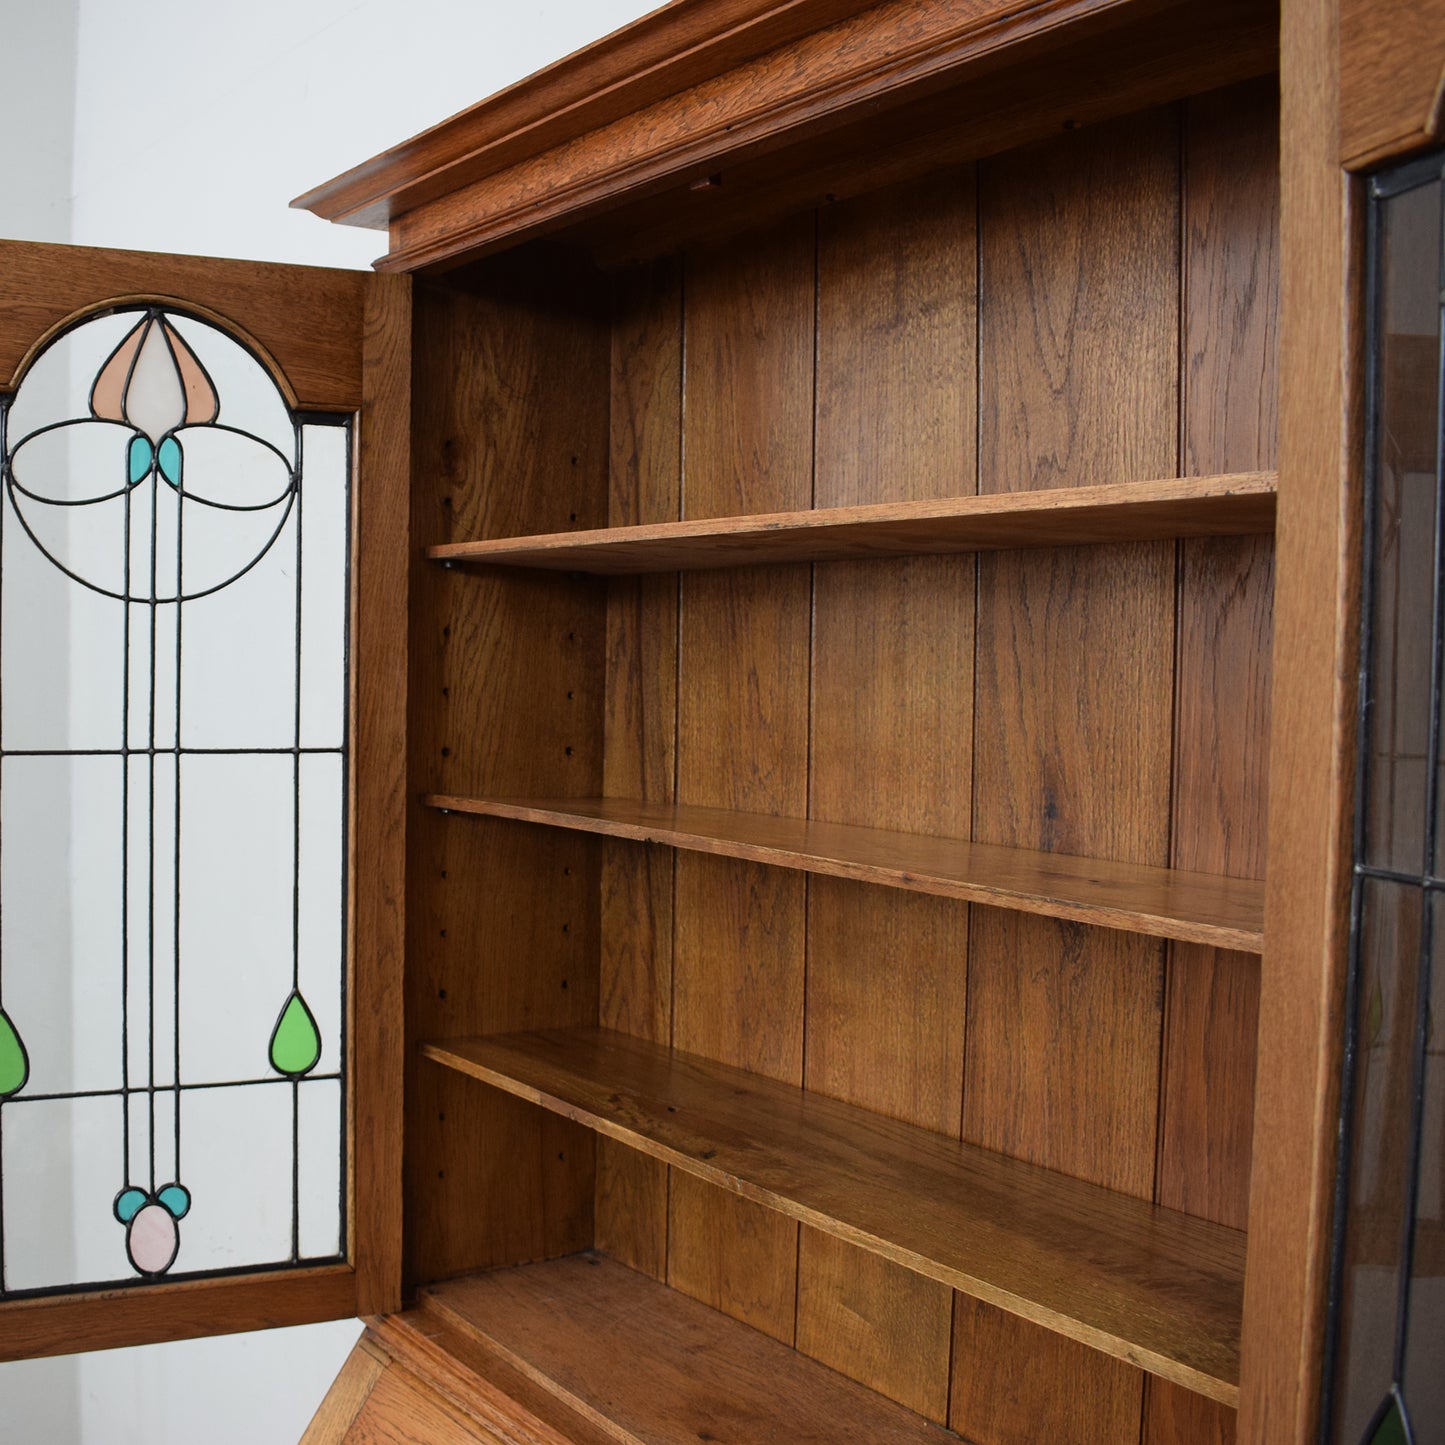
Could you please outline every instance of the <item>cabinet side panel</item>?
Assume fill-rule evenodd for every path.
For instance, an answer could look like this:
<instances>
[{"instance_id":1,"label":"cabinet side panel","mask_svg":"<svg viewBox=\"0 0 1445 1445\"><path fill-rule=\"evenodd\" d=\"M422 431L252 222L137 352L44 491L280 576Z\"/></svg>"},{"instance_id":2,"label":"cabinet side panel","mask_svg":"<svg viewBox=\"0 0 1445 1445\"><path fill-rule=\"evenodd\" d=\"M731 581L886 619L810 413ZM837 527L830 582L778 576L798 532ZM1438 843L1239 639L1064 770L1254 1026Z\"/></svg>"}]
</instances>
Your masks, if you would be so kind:
<instances>
[{"instance_id":1,"label":"cabinet side panel","mask_svg":"<svg viewBox=\"0 0 1445 1445\"><path fill-rule=\"evenodd\" d=\"M624 273L614 287L611 353L611 404L608 523L615 526L678 519L681 509L682 266L674 259ZM605 795L665 802L674 799L676 774L678 581L673 575L612 579L608 597L604 779ZM659 845L607 842L602 853L600 1024L664 1044L671 1043L674 850ZM657 1278L666 1277L667 1167L605 1139L598 1141L597 1246Z\"/></svg>"},{"instance_id":2,"label":"cabinet side panel","mask_svg":"<svg viewBox=\"0 0 1445 1445\"><path fill-rule=\"evenodd\" d=\"M816 243L814 217L810 213L731 247L686 258L682 506L687 517L805 507L811 502ZM679 658L678 801L797 816L806 808L811 575L806 565L683 576ZM673 1043L678 1047L801 1084L802 1066L806 881L803 875L730 860L683 853L676 864ZM797 1226L685 1185L674 1175L670 1207L669 1281L715 1306L748 1319L764 1318L769 1329L791 1343L795 1310ZM734 1256L756 1261L744 1278L711 1262Z\"/></svg>"},{"instance_id":3,"label":"cabinet side panel","mask_svg":"<svg viewBox=\"0 0 1445 1445\"><path fill-rule=\"evenodd\" d=\"M1278 98L1273 82L1256 82L1193 99L1185 107L1185 166L1182 445L1184 471L1199 474L1271 468L1277 464L1278 180ZM1172 865L1235 876L1263 877L1265 832L1274 546L1272 537L1181 541ZM1169 950L1157 1202L1241 1228L1247 1223L1259 981L1259 959L1178 943ZM1234 1440L1235 1411L1150 1379L1145 1412L1145 1445L1223 1445Z\"/></svg>"},{"instance_id":4,"label":"cabinet side panel","mask_svg":"<svg viewBox=\"0 0 1445 1445\"><path fill-rule=\"evenodd\" d=\"M974 174L972 167L824 210L819 214L816 505L823 506L954 495L976 490L976 244ZM815 568L810 817L966 838L970 829L975 560L954 556L820 565ZM960 1128L969 911L964 904L818 877L809 880L806 1083L808 1087L957 1137ZM952 1293L838 1241L805 1230L799 1256L798 1347L941 1422L946 1417Z\"/></svg>"},{"instance_id":5,"label":"cabinet side panel","mask_svg":"<svg viewBox=\"0 0 1445 1445\"><path fill-rule=\"evenodd\" d=\"M1179 137L1176 112L1167 109L1113 122L984 164L980 173L980 490L990 492L1172 475L1177 463ZM980 559L974 775L974 837L980 841L1161 864L1167 860L1175 580L1173 546L1163 543L990 556ZM1137 1195L1152 1194L1156 1145L1163 947L1146 939L976 907L972 916L964 1138ZM1030 1369L1009 1373L994 1368L999 1336L1019 1329L974 1309L978 1327L955 1331L954 1418L986 1421L979 1439L1012 1439L1008 1422L1048 1418L1060 1373L1079 1382L1064 1394L1086 1404L1071 1421L1089 1439L1125 1440L1138 1434L1142 1377L1051 1337L1029 1342Z\"/></svg>"},{"instance_id":6,"label":"cabinet side panel","mask_svg":"<svg viewBox=\"0 0 1445 1445\"><path fill-rule=\"evenodd\" d=\"M419 1059L415 1042L497 1031L593 1023L598 1009L600 849L594 840L493 820L446 816L416 806L409 842L408 1030L413 1052L408 1096L407 1233L411 1280L422 1282L466 1270L568 1253L593 1242L594 1142L587 1132ZM606 516L608 349L605 320L583 277L570 278L564 267L519 256L443 287L418 287L414 329L413 534L418 547L457 538L601 524ZM424 792L593 794L601 785L606 594L596 582L491 576L419 562L413 580L411 791Z\"/></svg>"}]
</instances>

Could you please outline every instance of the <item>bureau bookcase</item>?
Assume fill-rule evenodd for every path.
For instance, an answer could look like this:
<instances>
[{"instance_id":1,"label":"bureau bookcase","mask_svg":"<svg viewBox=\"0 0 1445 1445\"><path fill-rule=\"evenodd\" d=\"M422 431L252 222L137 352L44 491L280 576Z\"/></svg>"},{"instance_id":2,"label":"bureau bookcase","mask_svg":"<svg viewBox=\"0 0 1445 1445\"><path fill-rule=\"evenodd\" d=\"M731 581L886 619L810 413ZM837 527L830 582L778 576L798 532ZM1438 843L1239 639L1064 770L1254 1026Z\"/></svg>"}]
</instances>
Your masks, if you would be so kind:
<instances>
[{"instance_id":1,"label":"bureau bookcase","mask_svg":"<svg viewBox=\"0 0 1445 1445\"><path fill-rule=\"evenodd\" d=\"M368 362L377 423L360 464L395 546L357 585L380 625L362 684L406 717L356 762L358 784L393 804L354 858L357 909L373 913L378 1002L361 1002L387 1082L359 1079L353 1124L374 1185L356 1198L377 1317L311 1428L316 1441L966 1441L1191 1445L1312 1439L1317 1420L1341 970L1352 611L1351 201L1343 170L1427 141L1431 114L1353 63L1379 28L1349 5L1343 51L1331 5L1142 1L1046 4L684 0L301 199L329 219L390 226L384 359Z\"/></svg>"}]
</instances>

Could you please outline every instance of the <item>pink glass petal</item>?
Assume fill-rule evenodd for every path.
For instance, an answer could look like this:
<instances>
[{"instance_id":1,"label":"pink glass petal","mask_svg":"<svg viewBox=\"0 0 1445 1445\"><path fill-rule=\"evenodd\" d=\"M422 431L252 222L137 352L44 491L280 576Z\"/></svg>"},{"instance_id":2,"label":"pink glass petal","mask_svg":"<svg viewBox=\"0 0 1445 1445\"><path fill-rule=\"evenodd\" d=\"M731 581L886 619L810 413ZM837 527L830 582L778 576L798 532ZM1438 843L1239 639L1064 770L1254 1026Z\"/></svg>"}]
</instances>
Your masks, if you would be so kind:
<instances>
[{"instance_id":1,"label":"pink glass petal","mask_svg":"<svg viewBox=\"0 0 1445 1445\"><path fill-rule=\"evenodd\" d=\"M157 1274L165 1272L173 1261L178 1248L178 1232L176 1222L168 1210L158 1204L145 1205L135 1216L129 1226L127 1243L131 1261L139 1272L146 1274Z\"/></svg>"},{"instance_id":2,"label":"pink glass petal","mask_svg":"<svg viewBox=\"0 0 1445 1445\"><path fill-rule=\"evenodd\" d=\"M165 327L165 335L170 344L185 394L184 421L188 424L204 424L215 420L219 412L219 401L205 370L187 344L172 327L162 322Z\"/></svg>"},{"instance_id":3,"label":"pink glass petal","mask_svg":"<svg viewBox=\"0 0 1445 1445\"><path fill-rule=\"evenodd\" d=\"M132 365L149 325L148 320L142 320L128 333L103 366L92 388L91 405L92 414L99 419L124 421L124 393Z\"/></svg>"}]
</instances>

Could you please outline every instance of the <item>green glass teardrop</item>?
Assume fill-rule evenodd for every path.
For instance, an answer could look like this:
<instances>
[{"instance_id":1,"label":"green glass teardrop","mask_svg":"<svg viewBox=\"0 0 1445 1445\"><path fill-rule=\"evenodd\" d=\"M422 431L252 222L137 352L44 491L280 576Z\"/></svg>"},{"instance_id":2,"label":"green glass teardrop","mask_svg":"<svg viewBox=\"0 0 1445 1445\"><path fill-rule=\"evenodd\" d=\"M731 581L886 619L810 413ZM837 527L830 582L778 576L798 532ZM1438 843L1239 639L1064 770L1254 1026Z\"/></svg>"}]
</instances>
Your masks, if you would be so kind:
<instances>
[{"instance_id":1,"label":"green glass teardrop","mask_svg":"<svg viewBox=\"0 0 1445 1445\"><path fill-rule=\"evenodd\" d=\"M1389 1407L1369 1440L1368 1445L1407 1445L1408 1438L1404 1421L1402 1416L1399 1398L1391 1398Z\"/></svg>"},{"instance_id":2,"label":"green glass teardrop","mask_svg":"<svg viewBox=\"0 0 1445 1445\"><path fill-rule=\"evenodd\" d=\"M13 1095L23 1087L28 1077L29 1067L28 1056L22 1041L6 1013L0 1009L0 1099Z\"/></svg>"},{"instance_id":3,"label":"green glass teardrop","mask_svg":"<svg viewBox=\"0 0 1445 1445\"><path fill-rule=\"evenodd\" d=\"M299 1078L314 1068L320 1058L321 1040L315 1019L298 990L293 991L282 1011L270 1040L270 1061L278 1073Z\"/></svg>"}]
</instances>

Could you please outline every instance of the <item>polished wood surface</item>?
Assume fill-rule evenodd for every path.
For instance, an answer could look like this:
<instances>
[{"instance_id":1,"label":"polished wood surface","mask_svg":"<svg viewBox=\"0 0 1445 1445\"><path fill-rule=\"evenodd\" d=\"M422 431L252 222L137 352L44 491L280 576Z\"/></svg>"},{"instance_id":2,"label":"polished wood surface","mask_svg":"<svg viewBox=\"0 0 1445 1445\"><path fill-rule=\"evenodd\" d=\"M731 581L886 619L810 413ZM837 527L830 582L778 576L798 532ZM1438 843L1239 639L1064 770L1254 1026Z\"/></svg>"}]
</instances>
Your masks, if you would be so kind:
<instances>
[{"instance_id":1,"label":"polished wood surface","mask_svg":"<svg viewBox=\"0 0 1445 1445\"><path fill-rule=\"evenodd\" d=\"M456 1032L596 1022L598 1006L599 847L592 839L555 833L524 838L496 823L465 827L417 803L426 789L490 783L592 793L601 785L605 599L595 584L573 580L456 576L431 566L413 549L410 651L407 1022L409 1051L406 1205L407 1278L426 1281L458 1271L566 1253L593 1242L593 1138L509 1100L480 1096L417 1064L415 1040ZM606 515L608 337L586 297L587 277L510 261L474 278L467 294L419 286L414 297L412 537L416 543L541 526L602 522ZM582 309L582 321L536 303L570 295ZM547 879L545 904L517 906L533 897L537 879ZM532 959L524 973L512 967L519 948ZM518 488L493 485L501 474L524 480Z\"/></svg>"},{"instance_id":2,"label":"polished wood surface","mask_svg":"<svg viewBox=\"0 0 1445 1445\"><path fill-rule=\"evenodd\" d=\"M1275 479L1272 473L1260 472L1145 482L1121 482L1057 489L878 503L603 529L594 532L464 541L429 547L433 560L617 575L793 562L956 553L1196 536L1270 533L1273 529ZM902 477L882 483L887 488L925 489L927 479Z\"/></svg>"},{"instance_id":3,"label":"polished wood surface","mask_svg":"<svg viewBox=\"0 0 1445 1445\"><path fill-rule=\"evenodd\" d=\"M1249 1367L1243 1382L1239 1434L1246 1442L1318 1439L1348 939L1357 713L1363 375L1361 364L1361 193L1340 172L1340 12L1335 0L1283 0L1282 19L1280 437L1281 504L1268 819L1269 882L1266 903L1270 940L1260 977L1259 1031L1262 1049L1256 1096L1250 1205L1251 1267L1247 1280L1244 1335Z\"/></svg>"},{"instance_id":4,"label":"polished wood surface","mask_svg":"<svg viewBox=\"0 0 1445 1445\"><path fill-rule=\"evenodd\" d=\"M1228 1402L1235 1397L1238 1365L1236 1334L1243 1261L1242 1234L752 1074L606 1031L576 1030L449 1041L424 1046L429 1060L572 1118L686 1172L1103 1351Z\"/></svg>"},{"instance_id":5,"label":"polished wood surface","mask_svg":"<svg viewBox=\"0 0 1445 1445\"><path fill-rule=\"evenodd\" d=\"M79 311L121 300L167 298L198 307L228 327L242 327L243 334L279 374L277 380L292 406L349 413L362 406L364 309L370 283L363 273L333 269L0 240L0 388L9 389L29 354L50 331Z\"/></svg>"},{"instance_id":6,"label":"polished wood surface","mask_svg":"<svg viewBox=\"0 0 1445 1445\"><path fill-rule=\"evenodd\" d=\"M407 786L406 769L406 676L408 576L411 564L409 520L411 284L409 278L373 278L368 288L363 348L363 402L356 435L357 477L352 537L352 770L348 835L352 963L349 1067L351 1096L349 1154L353 1171L350 1238L358 1285L357 1312L368 1315L400 1308L402 1284L402 1163L406 1058L404 1008Z\"/></svg>"},{"instance_id":7,"label":"polished wood surface","mask_svg":"<svg viewBox=\"0 0 1445 1445\"><path fill-rule=\"evenodd\" d=\"M511 819L641 841L942 896L1159 937L1176 938L1257 952L1262 948L1263 885L1258 882L988 844L720 809L609 799L494 799L428 795L427 804L445 811Z\"/></svg>"},{"instance_id":8,"label":"polished wood surface","mask_svg":"<svg viewBox=\"0 0 1445 1445\"><path fill-rule=\"evenodd\" d=\"M353 1268L346 1265L164 1284L79 1295L0 1302L0 1351L7 1360L74 1353L78 1348L103 1349L342 1319L356 1313L357 1283Z\"/></svg>"},{"instance_id":9,"label":"polished wood surface","mask_svg":"<svg viewBox=\"0 0 1445 1445\"><path fill-rule=\"evenodd\" d=\"M1353 169L1366 169L1440 141L1445 116L1445 0L1340 0L1338 7L1339 43L1339 120L1341 164Z\"/></svg>"},{"instance_id":10,"label":"polished wood surface","mask_svg":"<svg viewBox=\"0 0 1445 1445\"><path fill-rule=\"evenodd\" d=\"M1178 97L1192 85L1222 84L1270 69L1276 47L1270 6L1250 0L1225 0L1206 8L1173 0L1051 0L1033 5L976 0L941 7L912 0L890 0L757 57L680 94L656 102L613 123L394 215L386 268L413 269L436 266L611 213L624 222L629 207L656 193L707 179L758 156L799 151L823 169L840 155L856 156L872 186L884 183L868 163L872 154L925 138L918 150L955 162L1057 132L1060 98L1095 119ZM939 103L945 112L967 105L973 84L997 79L1007 66L1015 117L1032 106L1039 112L1022 135L1003 122L972 136L973 146L939 148L909 103ZM1104 106L1095 78L1121 56ZM873 122L876 136L843 136L836 133L863 119ZM827 193L795 186L814 205Z\"/></svg>"},{"instance_id":11,"label":"polished wood surface","mask_svg":"<svg viewBox=\"0 0 1445 1445\"><path fill-rule=\"evenodd\" d=\"M746 1327L599 1256L588 1254L544 1264L464 1278L434 1286L423 1296L426 1310L473 1334L492 1352L626 1445L693 1445L701 1439L760 1445L783 1439L801 1445L825 1445L850 1436L883 1445L922 1445L951 1438L937 1427Z\"/></svg>"},{"instance_id":12,"label":"polished wood surface","mask_svg":"<svg viewBox=\"0 0 1445 1445\"><path fill-rule=\"evenodd\" d=\"M651 102L667 98L777 46L868 8L874 0L684 0L660 8L309 192L291 203L330 220L381 228L393 216L487 174L603 126Z\"/></svg>"},{"instance_id":13,"label":"polished wood surface","mask_svg":"<svg viewBox=\"0 0 1445 1445\"><path fill-rule=\"evenodd\" d=\"M812 497L816 231L806 213L760 234L746 247L707 248L686 258L683 329L682 500L685 519L805 507ZM810 568L794 566L686 575L680 581L676 797L686 805L797 813L806 811ZM680 852L675 861L672 1044L795 1084L802 1082L806 995L806 877L747 861ZM669 1197L668 1281L741 1319L763 1321L791 1343L795 1316L797 1225L674 1177Z\"/></svg>"},{"instance_id":14,"label":"polished wood surface","mask_svg":"<svg viewBox=\"0 0 1445 1445\"><path fill-rule=\"evenodd\" d=\"M336 1445L344 1439L383 1372L388 1368L389 1358L364 1338L353 1349L317 1410L299 1445Z\"/></svg>"}]
</instances>

